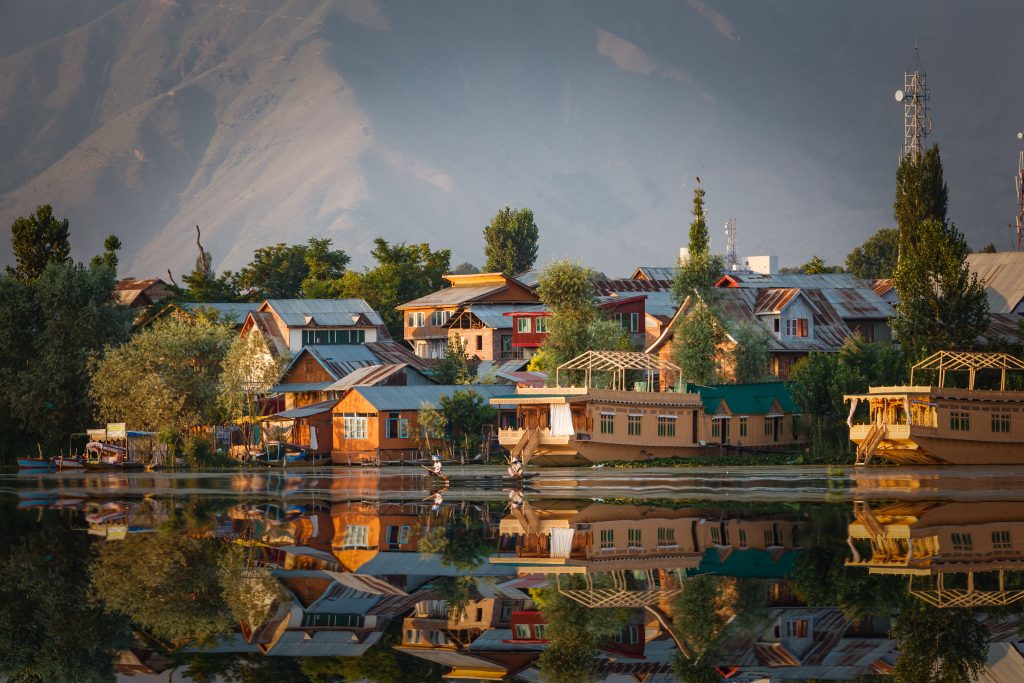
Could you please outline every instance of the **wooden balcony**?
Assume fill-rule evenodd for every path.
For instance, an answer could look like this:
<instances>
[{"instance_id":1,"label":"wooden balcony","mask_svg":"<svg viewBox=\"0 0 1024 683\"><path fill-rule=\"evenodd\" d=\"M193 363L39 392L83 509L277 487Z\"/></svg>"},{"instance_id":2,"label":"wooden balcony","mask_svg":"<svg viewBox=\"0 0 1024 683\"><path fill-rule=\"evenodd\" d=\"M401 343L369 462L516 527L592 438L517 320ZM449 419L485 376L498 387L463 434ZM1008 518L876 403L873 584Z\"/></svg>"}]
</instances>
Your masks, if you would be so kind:
<instances>
[{"instance_id":1,"label":"wooden balcony","mask_svg":"<svg viewBox=\"0 0 1024 683\"><path fill-rule=\"evenodd\" d=\"M500 445L510 449L516 446L522 438L526 430L522 429L499 429L498 434L498 440ZM552 436L550 429L541 429L540 434L539 446L567 446L572 436Z\"/></svg>"}]
</instances>

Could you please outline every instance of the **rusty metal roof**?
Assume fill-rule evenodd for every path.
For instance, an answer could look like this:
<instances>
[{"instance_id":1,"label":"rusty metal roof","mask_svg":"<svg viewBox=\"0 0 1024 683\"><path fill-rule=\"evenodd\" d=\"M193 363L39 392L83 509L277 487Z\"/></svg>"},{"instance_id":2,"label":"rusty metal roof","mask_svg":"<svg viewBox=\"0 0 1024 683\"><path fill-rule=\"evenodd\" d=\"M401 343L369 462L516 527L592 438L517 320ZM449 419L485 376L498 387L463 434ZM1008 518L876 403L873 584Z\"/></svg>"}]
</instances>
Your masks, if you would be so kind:
<instances>
[{"instance_id":1,"label":"rusty metal roof","mask_svg":"<svg viewBox=\"0 0 1024 683\"><path fill-rule=\"evenodd\" d=\"M876 279L873 284L872 288L874 292L880 296L883 296L894 288L894 280L890 278L884 278L880 279Z\"/></svg>"},{"instance_id":2,"label":"rusty metal roof","mask_svg":"<svg viewBox=\"0 0 1024 683\"><path fill-rule=\"evenodd\" d=\"M978 341L983 344L1000 338L1015 344L1024 343L1024 335L1020 328L1020 324L1024 317L1018 314L1006 313L992 313L990 317L990 323L984 334L978 336Z\"/></svg>"},{"instance_id":3,"label":"rusty metal roof","mask_svg":"<svg viewBox=\"0 0 1024 683\"><path fill-rule=\"evenodd\" d=\"M1011 313L1024 303L1024 252L1000 252L998 253L976 253L967 255L967 263L973 273L977 275L985 288L991 313Z\"/></svg>"},{"instance_id":4,"label":"rusty metal roof","mask_svg":"<svg viewBox=\"0 0 1024 683\"><path fill-rule=\"evenodd\" d=\"M489 295L499 292L507 288L507 285L490 285L488 286L461 286L444 288L403 304L395 307L399 310L424 307L447 307L467 304Z\"/></svg>"},{"instance_id":5,"label":"rusty metal roof","mask_svg":"<svg viewBox=\"0 0 1024 683\"><path fill-rule=\"evenodd\" d=\"M790 288L780 289L771 288L759 290L756 298L755 311L755 315L780 314L796 296L800 293L799 289Z\"/></svg>"},{"instance_id":6,"label":"rusty metal roof","mask_svg":"<svg viewBox=\"0 0 1024 683\"><path fill-rule=\"evenodd\" d=\"M435 364L429 360L419 357L401 343L391 340L386 341L368 342L364 344L378 359L381 364L395 364L404 363L420 371L430 371Z\"/></svg>"},{"instance_id":7,"label":"rusty metal roof","mask_svg":"<svg viewBox=\"0 0 1024 683\"><path fill-rule=\"evenodd\" d=\"M336 382L328 386L326 390L343 390L358 386L375 386L410 366L404 363L394 364L367 366L355 370Z\"/></svg>"},{"instance_id":8,"label":"rusty metal roof","mask_svg":"<svg viewBox=\"0 0 1024 683\"><path fill-rule=\"evenodd\" d=\"M621 278L619 279L599 279L594 281L595 287L600 295L610 295L620 293L636 293L670 291L672 287L672 281L668 279L654 279L650 280L640 279Z\"/></svg>"}]
</instances>

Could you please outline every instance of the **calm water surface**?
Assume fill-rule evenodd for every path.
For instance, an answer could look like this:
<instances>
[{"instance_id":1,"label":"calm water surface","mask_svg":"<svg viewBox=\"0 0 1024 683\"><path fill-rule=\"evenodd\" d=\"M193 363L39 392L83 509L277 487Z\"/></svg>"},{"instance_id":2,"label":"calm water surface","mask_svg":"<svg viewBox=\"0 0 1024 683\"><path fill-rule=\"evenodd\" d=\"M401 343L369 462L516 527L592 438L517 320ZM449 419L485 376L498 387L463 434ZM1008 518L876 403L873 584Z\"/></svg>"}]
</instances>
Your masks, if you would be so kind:
<instances>
[{"instance_id":1,"label":"calm water surface","mask_svg":"<svg viewBox=\"0 0 1024 683\"><path fill-rule=\"evenodd\" d=\"M379 683L455 680L662 682L674 681L847 680L1024 680L1020 617L1024 593L1024 468L831 470L823 468L547 469L518 487L496 468L453 468L446 489L415 468L254 470L204 473L98 473L28 474L0 471L0 678L30 681L371 681Z\"/></svg>"}]
</instances>

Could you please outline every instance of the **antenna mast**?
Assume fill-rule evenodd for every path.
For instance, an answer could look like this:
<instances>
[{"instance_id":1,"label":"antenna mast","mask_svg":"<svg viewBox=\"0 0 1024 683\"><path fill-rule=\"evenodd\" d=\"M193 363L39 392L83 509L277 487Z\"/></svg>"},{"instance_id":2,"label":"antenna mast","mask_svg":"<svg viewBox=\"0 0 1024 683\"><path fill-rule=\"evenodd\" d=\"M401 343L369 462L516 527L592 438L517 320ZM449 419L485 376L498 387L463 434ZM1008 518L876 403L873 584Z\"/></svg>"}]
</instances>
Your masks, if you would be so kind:
<instances>
[{"instance_id":1,"label":"antenna mast","mask_svg":"<svg viewBox=\"0 0 1024 683\"><path fill-rule=\"evenodd\" d=\"M1017 199L1017 211L1014 224L1009 227L1014 230L1013 241L1013 247L1015 251L1022 252L1022 242L1024 242L1024 147L1019 152L1019 162L1017 174L1015 179ZM1024 140L1024 132L1018 132L1017 135L1018 140Z\"/></svg>"},{"instance_id":2,"label":"antenna mast","mask_svg":"<svg viewBox=\"0 0 1024 683\"><path fill-rule=\"evenodd\" d=\"M736 222L734 218L730 218L725 225L725 243L726 247L725 258L725 266L728 271L737 270L739 265L736 248L737 244L736 229Z\"/></svg>"},{"instance_id":3,"label":"antenna mast","mask_svg":"<svg viewBox=\"0 0 1024 683\"><path fill-rule=\"evenodd\" d=\"M917 44L915 39L915 63L914 70L904 74L904 89L895 91L895 100L902 103L904 107L904 139L901 151L901 158L910 158L915 161L920 161L926 136L931 133L932 127L928 104L930 93L926 83L926 77L919 56Z\"/></svg>"}]
</instances>

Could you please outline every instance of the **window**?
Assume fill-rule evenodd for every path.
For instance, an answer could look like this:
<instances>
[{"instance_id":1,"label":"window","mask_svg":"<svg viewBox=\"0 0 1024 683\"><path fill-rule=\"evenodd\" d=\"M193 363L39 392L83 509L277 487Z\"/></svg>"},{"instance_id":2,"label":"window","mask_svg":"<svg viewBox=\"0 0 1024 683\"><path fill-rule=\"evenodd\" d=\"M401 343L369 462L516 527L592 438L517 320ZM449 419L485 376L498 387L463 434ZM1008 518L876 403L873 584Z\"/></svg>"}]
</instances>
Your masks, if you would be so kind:
<instances>
[{"instance_id":1,"label":"window","mask_svg":"<svg viewBox=\"0 0 1024 683\"><path fill-rule=\"evenodd\" d=\"M675 437L676 433L676 417L672 416L658 416L658 437Z\"/></svg>"},{"instance_id":2,"label":"window","mask_svg":"<svg viewBox=\"0 0 1024 683\"><path fill-rule=\"evenodd\" d=\"M476 350L478 351L482 351L483 349L483 335L477 335L475 340L476 344Z\"/></svg>"},{"instance_id":3,"label":"window","mask_svg":"<svg viewBox=\"0 0 1024 683\"><path fill-rule=\"evenodd\" d=\"M549 321L547 317L539 317L535 319L535 333L546 333L549 331L548 327Z\"/></svg>"},{"instance_id":4,"label":"window","mask_svg":"<svg viewBox=\"0 0 1024 683\"><path fill-rule=\"evenodd\" d=\"M425 316L423 312L413 312L408 314L407 319L407 327L420 327L424 326L425 320Z\"/></svg>"},{"instance_id":5,"label":"window","mask_svg":"<svg viewBox=\"0 0 1024 683\"><path fill-rule=\"evenodd\" d=\"M716 419L712 419L712 436L716 437L720 437L720 421Z\"/></svg>"},{"instance_id":6,"label":"window","mask_svg":"<svg viewBox=\"0 0 1024 683\"><path fill-rule=\"evenodd\" d=\"M640 415L630 414L627 419L627 432L629 436L641 436L641 424L642 416Z\"/></svg>"},{"instance_id":7,"label":"window","mask_svg":"<svg viewBox=\"0 0 1024 683\"><path fill-rule=\"evenodd\" d=\"M600 418L600 433L605 434L614 434L614 413L606 413L602 412Z\"/></svg>"},{"instance_id":8,"label":"window","mask_svg":"<svg viewBox=\"0 0 1024 683\"><path fill-rule=\"evenodd\" d=\"M347 525L342 542L342 549L350 549L354 548L365 549L369 548L368 541L368 527L364 525Z\"/></svg>"},{"instance_id":9,"label":"window","mask_svg":"<svg viewBox=\"0 0 1024 683\"><path fill-rule=\"evenodd\" d=\"M527 640L531 639L531 632L529 624L515 624L515 638L521 640Z\"/></svg>"},{"instance_id":10,"label":"window","mask_svg":"<svg viewBox=\"0 0 1024 683\"><path fill-rule=\"evenodd\" d=\"M640 625L633 624L622 629L616 637L614 642L621 644L637 644L641 642Z\"/></svg>"},{"instance_id":11,"label":"window","mask_svg":"<svg viewBox=\"0 0 1024 683\"><path fill-rule=\"evenodd\" d=\"M630 528L628 531L628 546L632 548L637 548L642 547L642 530Z\"/></svg>"},{"instance_id":12,"label":"window","mask_svg":"<svg viewBox=\"0 0 1024 683\"><path fill-rule=\"evenodd\" d=\"M347 415L343 419L343 424L344 434L346 439L367 439L367 424L368 420L365 416Z\"/></svg>"},{"instance_id":13,"label":"window","mask_svg":"<svg viewBox=\"0 0 1024 683\"><path fill-rule=\"evenodd\" d=\"M952 540L953 550L960 551L971 551L973 547L971 534L953 533L952 536Z\"/></svg>"},{"instance_id":14,"label":"window","mask_svg":"<svg viewBox=\"0 0 1024 683\"><path fill-rule=\"evenodd\" d=\"M763 534L764 538L764 545L769 546L775 545L774 540L774 536L771 530L766 529Z\"/></svg>"},{"instance_id":15,"label":"window","mask_svg":"<svg viewBox=\"0 0 1024 683\"><path fill-rule=\"evenodd\" d=\"M1011 542L1010 533L1007 529L1003 531L995 531L991 533L993 549L1006 550L1011 548Z\"/></svg>"},{"instance_id":16,"label":"window","mask_svg":"<svg viewBox=\"0 0 1024 683\"><path fill-rule=\"evenodd\" d=\"M780 320L779 318L775 318L773 319L774 325L774 332L779 334L780 330Z\"/></svg>"},{"instance_id":17,"label":"window","mask_svg":"<svg viewBox=\"0 0 1024 683\"><path fill-rule=\"evenodd\" d=\"M639 314L635 312L631 313L615 313L615 320L622 328L628 332L637 332L639 328Z\"/></svg>"},{"instance_id":18,"label":"window","mask_svg":"<svg viewBox=\"0 0 1024 683\"><path fill-rule=\"evenodd\" d=\"M741 416L739 419L739 437L746 437L748 432L747 433L748 425L748 418L745 416Z\"/></svg>"},{"instance_id":19,"label":"window","mask_svg":"<svg viewBox=\"0 0 1024 683\"><path fill-rule=\"evenodd\" d=\"M602 529L600 532L600 549L607 549L614 548L614 529Z\"/></svg>"},{"instance_id":20,"label":"window","mask_svg":"<svg viewBox=\"0 0 1024 683\"><path fill-rule=\"evenodd\" d=\"M658 527L658 546L676 546L675 535L675 529L672 527Z\"/></svg>"},{"instance_id":21,"label":"window","mask_svg":"<svg viewBox=\"0 0 1024 683\"><path fill-rule=\"evenodd\" d=\"M531 318L527 317L521 317L517 319L517 333L527 334L532 332Z\"/></svg>"},{"instance_id":22,"label":"window","mask_svg":"<svg viewBox=\"0 0 1024 683\"><path fill-rule=\"evenodd\" d=\"M385 438L392 439L398 438L403 439L409 438L409 420L402 417L400 412L389 412L385 424Z\"/></svg>"},{"instance_id":23,"label":"window","mask_svg":"<svg viewBox=\"0 0 1024 683\"><path fill-rule=\"evenodd\" d=\"M1010 415L1007 413L993 413L991 417L991 428L993 432L1005 433L1009 433L1010 429Z\"/></svg>"},{"instance_id":24,"label":"window","mask_svg":"<svg viewBox=\"0 0 1024 683\"><path fill-rule=\"evenodd\" d=\"M808 638L809 622L806 620L793 620L786 622L786 636L792 638Z\"/></svg>"},{"instance_id":25,"label":"window","mask_svg":"<svg viewBox=\"0 0 1024 683\"><path fill-rule=\"evenodd\" d=\"M479 607L475 609L477 610L476 611L475 622L479 622L483 621L483 615L484 611L483 608Z\"/></svg>"},{"instance_id":26,"label":"window","mask_svg":"<svg viewBox=\"0 0 1024 683\"><path fill-rule=\"evenodd\" d=\"M533 627L533 634L535 640L546 640L546 624L535 624Z\"/></svg>"},{"instance_id":27,"label":"window","mask_svg":"<svg viewBox=\"0 0 1024 683\"><path fill-rule=\"evenodd\" d=\"M302 345L306 346L315 344L320 345L326 345L359 344L365 342L365 330L331 329L312 329L310 330L302 330Z\"/></svg>"},{"instance_id":28,"label":"window","mask_svg":"<svg viewBox=\"0 0 1024 683\"><path fill-rule=\"evenodd\" d=\"M710 529L710 534L713 544L720 544L720 529L716 526L712 526Z\"/></svg>"},{"instance_id":29,"label":"window","mask_svg":"<svg viewBox=\"0 0 1024 683\"><path fill-rule=\"evenodd\" d=\"M809 337L809 328L807 319L789 319L786 321L787 325L787 335L795 337Z\"/></svg>"},{"instance_id":30,"label":"window","mask_svg":"<svg viewBox=\"0 0 1024 683\"><path fill-rule=\"evenodd\" d=\"M774 436L775 421L774 418L765 417L764 422L764 435L770 437Z\"/></svg>"},{"instance_id":31,"label":"window","mask_svg":"<svg viewBox=\"0 0 1024 683\"><path fill-rule=\"evenodd\" d=\"M952 431L970 431L970 413L967 412L954 411L950 413L950 427Z\"/></svg>"},{"instance_id":32,"label":"window","mask_svg":"<svg viewBox=\"0 0 1024 683\"><path fill-rule=\"evenodd\" d=\"M315 612L313 613L304 613L302 620L302 627L339 627L360 628L364 627L365 621L365 616L358 614L321 613Z\"/></svg>"},{"instance_id":33,"label":"window","mask_svg":"<svg viewBox=\"0 0 1024 683\"><path fill-rule=\"evenodd\" d=\"M450 315L448 311L440 310L431 312L430 324L433 326L442 326L448 322Z\"/></svg>"},{"instance_id":34,"label":"window","mask_svg":"<svg viewBox=\"0 0 1024 683\"><path fill-rule=\"evenodd\" d=\"M747 537L746 530L741 528L738 533L739 537L739 548L747 548Z\"/></svg>"}]
</instances>

